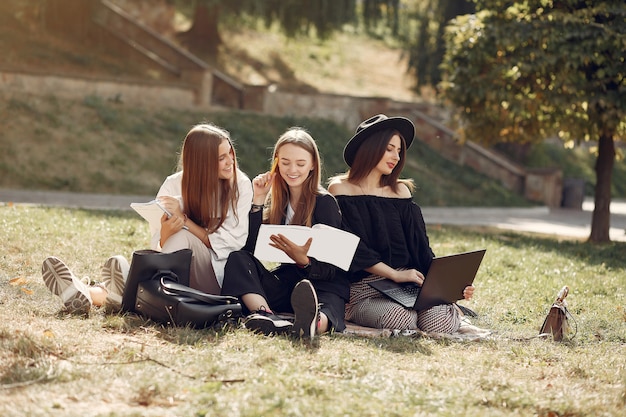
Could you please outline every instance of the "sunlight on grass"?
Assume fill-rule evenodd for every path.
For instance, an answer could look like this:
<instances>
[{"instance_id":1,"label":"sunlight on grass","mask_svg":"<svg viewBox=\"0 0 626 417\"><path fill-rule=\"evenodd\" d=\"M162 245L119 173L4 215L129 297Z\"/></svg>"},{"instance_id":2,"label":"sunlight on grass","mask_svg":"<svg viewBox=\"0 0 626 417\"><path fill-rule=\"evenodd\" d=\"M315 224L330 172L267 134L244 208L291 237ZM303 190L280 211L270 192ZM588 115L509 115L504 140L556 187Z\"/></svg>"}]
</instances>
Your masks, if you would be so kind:
<instances>
[{"instance_id":1,"label":"sunlight on grass","mask_svg":"<svg viewBox=\"0 0 626 417\"><path fill-rule=\"evenodd\" d=\"M0 345L4 353L0 361L0 413L10 416L15 403L25 404L21 412L31 415L244 415L338 415L371 416L379 415L510 416L525 415L558 416L617 416L624 413L626 389L626 317L624 302L626 271L623 242L597 246L573 240L561 240L487 229L440 227L429 232L434 251L439 255L480 247L488 248L476 280L477 298L465 304L479 313L475 324L495 330L492 339L480 342L460 342L411 337L371 338L324 335L317 347L308 348L283 337L269 338L240 329L213 329L164 328L134 315L111 315L94 308L87 318L65 314L59 300L48 292L41 279L41 262L47 255L58 255L80 276L98 277L100 265L110 255L120 253L130 258L133 250L148 247L148 231L144 221L128 212L53 209L18 205L0 205L0 236L4 249L0 257L0 307L4 319L0 329ZM577 336L561 343L534 338L556 293L562 285L570 285L569 305L577 323Z\"/></svg>"}]
</instances>

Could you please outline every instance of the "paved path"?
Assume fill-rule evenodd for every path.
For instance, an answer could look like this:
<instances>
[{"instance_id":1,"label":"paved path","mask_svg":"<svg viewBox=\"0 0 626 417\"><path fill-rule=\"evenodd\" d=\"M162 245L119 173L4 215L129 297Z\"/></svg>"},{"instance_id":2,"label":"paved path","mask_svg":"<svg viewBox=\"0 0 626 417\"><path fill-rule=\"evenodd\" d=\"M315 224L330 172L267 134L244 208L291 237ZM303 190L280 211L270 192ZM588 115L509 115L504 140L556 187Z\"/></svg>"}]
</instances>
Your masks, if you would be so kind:
<instances>
[{"instance_id":1,"label":"paved path","mask_svg":"<svg viewBox=\"0 0 626 417\"><path fill-rule=\"evenodd\" d=\"M426 224L444 224L488 226L503 229L585 239L589 237L594 204L592 199L586 199L581 210L567 209L551 209L547 207L519 208L448 208L426 207L422 209ZM611 204L610 238L614 241L626 242L626 201L616 201Z\"/></svg>"},{"instance_id":2,"label":"paved path","mask_svg":"<svg viewBox=\"0 0 626 417\"><path fill-rule=\"evenodd\" d=\"M440 207L422 207L425 220L428 225L445 224L475 226L489 226L503 229L585 239L589 236L593 204L592 199L586 199L581 210L569 209L550 209L546 207L516 208ZM110 195L41 191L32 191L0 189L0 204L28 204L93 209L119 209L130 210L129 203L134 202L145 202L151 200L154 196L126 195ZM626 200L618 200L611 203L611 223L610 236L613 241L626 241Z\"/></svg>"}]
</instances>

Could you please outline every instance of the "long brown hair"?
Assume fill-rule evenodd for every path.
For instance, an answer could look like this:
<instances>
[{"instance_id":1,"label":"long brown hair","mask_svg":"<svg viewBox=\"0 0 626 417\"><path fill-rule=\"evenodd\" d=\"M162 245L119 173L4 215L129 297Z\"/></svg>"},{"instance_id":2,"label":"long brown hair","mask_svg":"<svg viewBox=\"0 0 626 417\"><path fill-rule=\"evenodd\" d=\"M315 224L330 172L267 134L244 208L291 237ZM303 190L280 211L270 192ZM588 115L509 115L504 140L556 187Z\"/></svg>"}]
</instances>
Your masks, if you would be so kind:
<instances>
[{"instance_id":1,"label":"long brown hair","mask_svg":"<svg viewBox=\"0 0 626 417\"><path fill-rule=\"evenodd\" d=\"M237 167L235 151L228 131L212 124L204 123L195 126L188 132L183 143L179 164L183 172L182 177L182 195L185 214L195 223L207 229L208 233L213 233L223 224L230 206L238 221L236 205L239 194L237 183ZM218 166L219 146L225 140L229 142L233 159L233 176L231 180L219 179Z\"/></svg>"},{"instance_id":2,"label":"long brown hair","mask_svg":"<svg viewBox=\"0 0 626 417\"><path fill-rule=\"evenodd\" d=\"M281 147L287 144L293 144L307 151L312 156L313 168L302 186L303 191L300 200L294 210L294 215L290 224L311 226L313 214L315 207L316 196L324 191L321 185L321 161L318 148L314 140L306 130L298 127L292 127L280 136L274 147L272 165L272 171L277 173L274 177L270 194L268 198L264 215L264 221L271 224L280 224L286 216L287 207L289 202L289 188L279 173L278 159L278 153Z\"/></svg>"},{"instance_id":3,"label":"long brown hair","mask_svg":"<svg viewBox=\"0 0 626 417\"><path fill-rule=\"evenodd\" d=\"M394 192L398 192L398 187L400 183L404 183L412 191L414 187L412 179L400 179L400 175L405 163L406 153L406 141L400 132L394 129L386 129L374 132L362 142L356 153L352 165L347 174L347 180L351 183L356 184L367 176L378 164L385 153L390 140L396 134L401 138L400 160L389 175L383 175L380 180L380 186L389 186Z\"/></svg>"}]
</instances>

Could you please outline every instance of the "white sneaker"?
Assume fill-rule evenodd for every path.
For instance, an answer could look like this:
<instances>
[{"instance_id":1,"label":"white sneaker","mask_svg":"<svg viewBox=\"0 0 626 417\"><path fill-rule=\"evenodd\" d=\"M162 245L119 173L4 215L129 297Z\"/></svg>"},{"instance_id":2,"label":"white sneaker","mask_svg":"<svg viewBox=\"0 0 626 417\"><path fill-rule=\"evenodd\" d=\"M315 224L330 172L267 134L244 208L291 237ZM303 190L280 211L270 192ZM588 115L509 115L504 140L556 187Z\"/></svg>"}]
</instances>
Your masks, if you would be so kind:
<instances>
[{"instance_id":1,"label":"white sneaker","mask_svg":"<svg viewBox=\"0 0 626 417\"><path fill-rule=\"evenodd\" d=\"M47 257L42 264L42 277L48 289L54 294L60 297L68 311L72 313L88 313L92 304L92 300L90 295L88 286L81 282L61 260L55 257Z\"/></svg>"},{"instance_id":2,"label":"white sneaker","mask_svg":"<svg viewBox=\"0 0 626 417\"><path fill-rule=\"evenodd\" d=\"M244 321L244 326L249 329L255 332L261 333L267 336L283 334L289 332L293 326L291 322L283 319L276 315L263 310L259 310L246 317Z\"/></svg>"},{"instance_id":3,"label":"white sneaker","mask_svg":"<svg viewBox=\"0 0 626 417\"><path fill-rule=\"evenodd\" d=\"M121 308L122 298L126 282L130 267L129 262L122 255L115 255L117 256L110 257L104 264L101 270L101 278L107 292L106 304L115 308Z\"/></svg>"},{"instance_id":4,"label":"white sneaker","mask_svg":"<svg viewBox=\"0 0 626 417\"><path fill-rule=\"evenodd\" d=\"M470 320L465 317L461 318L461 324L458 330L458 333L466 335L481 337L485 337L490 335L491 331L487 329L483 329L478 327L471 324Z\"/></svg>"}]
</instances>

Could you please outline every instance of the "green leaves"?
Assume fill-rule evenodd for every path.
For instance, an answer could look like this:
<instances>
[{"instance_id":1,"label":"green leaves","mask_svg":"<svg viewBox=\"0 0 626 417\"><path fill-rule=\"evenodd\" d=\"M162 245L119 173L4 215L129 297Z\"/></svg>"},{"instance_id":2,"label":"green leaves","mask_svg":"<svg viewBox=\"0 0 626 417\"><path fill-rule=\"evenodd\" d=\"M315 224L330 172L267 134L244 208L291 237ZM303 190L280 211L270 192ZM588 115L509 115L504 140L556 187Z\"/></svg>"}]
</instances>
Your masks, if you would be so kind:
<instances>
[{"instance_id":1,"label":"green leaves","mask_svg":"<svg viewBox=\"0 0 626 417\"><path fill-rule=\"evenodd\" d=\"M470 131L487 141L496 142L506 140L537 141L545 139L544 135L561 132L578 137L596 137L599 131L609 129L618 137L624 137L623 125L626 118L625 77L624 47L626 40L626 12L621 1L588 2L572 1L535 1L522 2L478 1L479 10L475 15L463 16L452 21L446 34L447 53L443 65L447 80L441 85L448 100L464 109L463 113Z\"/></svg>"}]
</instances>

